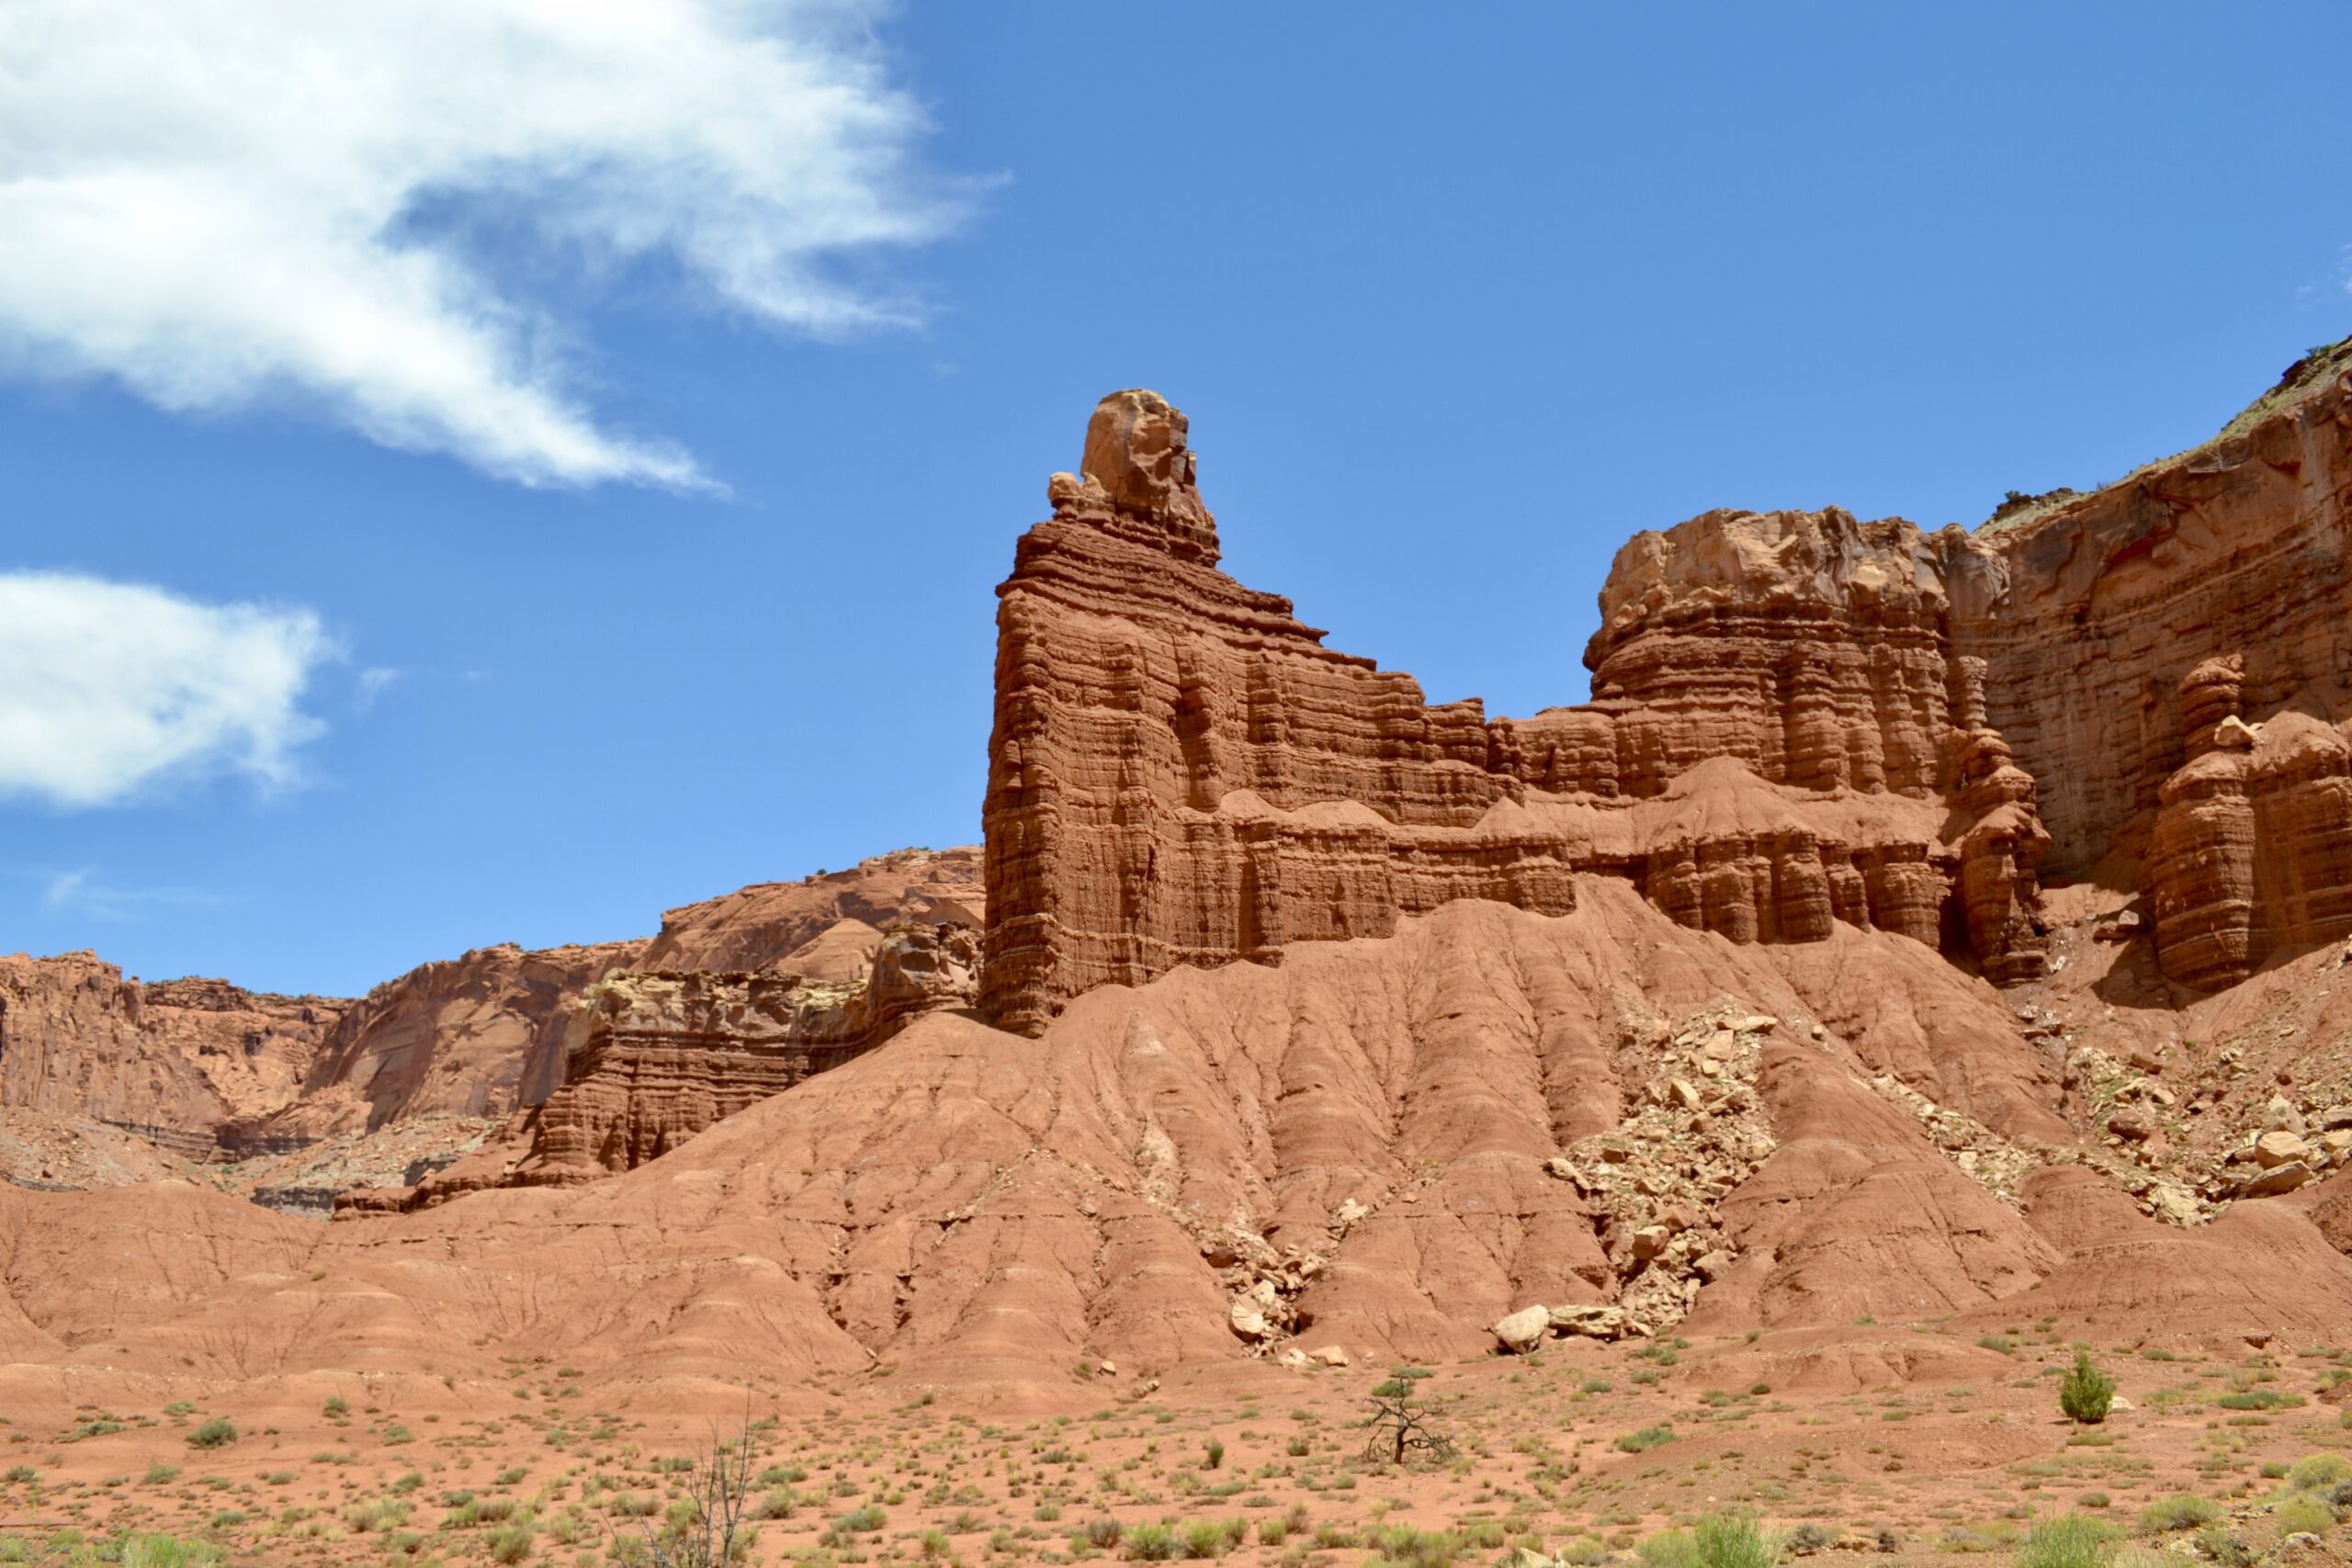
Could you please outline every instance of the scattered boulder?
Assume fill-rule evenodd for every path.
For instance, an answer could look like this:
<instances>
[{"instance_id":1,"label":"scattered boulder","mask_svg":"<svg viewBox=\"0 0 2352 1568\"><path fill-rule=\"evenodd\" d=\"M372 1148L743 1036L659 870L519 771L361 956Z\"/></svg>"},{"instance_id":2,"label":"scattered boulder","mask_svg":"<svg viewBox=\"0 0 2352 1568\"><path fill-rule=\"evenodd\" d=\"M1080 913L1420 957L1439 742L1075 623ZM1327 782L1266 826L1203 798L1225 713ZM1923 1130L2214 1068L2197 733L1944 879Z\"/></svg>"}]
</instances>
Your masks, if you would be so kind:
<instances>
[{"instance_id":1,"label":"scattered boulder","mask_svg":"<svg viewBox=\"0 0 2352 1568\"><path fill-rule=\"evenodd\" d=\"M1550 1326L1565 1334L1604 1340L1616 1340L1644 1332L1622 1307L1608 1305L1569 1305L1551 1308L1548 1314Z\"/></svg>"},{"instance_id":2,"label":"scattered boulder","mask_svg":"<svg viewBox=\"0 0 2352 1568\"><path fill-rule=\"evenodd\" d=\"M2307 1160L2312 1153L2310 1145L2300 1135L2288 1131L2270 1131L2259 1135L2254 1146L2254 1160L2264 1171Z\"/></svg>"},{"instance_id":3,"label":"scattered boulder","mask_svg":"<svg viewBox=\"0 0 2352 1568\"><path fill-rule=\"evenodd\" d=\"M2094 927L2093 935L2095 941L2105 942L2125 942L2132 940L2142 933L2143 922L2139 913L2128 908L2101 917Z\"/></svg>"},{"instance_id":4,"label":"scattered boulder","mask_svg":"<svg viewBox=\"0 0 2352 1568\"><path fill-rule=\"evenodd\" d=\"M1493 1331L1498 1340L1514 1353L1524 1354L1537 1348L1552 1326L1551 1314L1545 1307L1538 1304L1528 1306L1507 1315L1494 1325Z\"/></svg>"},{"instance_id":5,"label":"scattered boulder","mask_svg":"<svg viewBox=\"0 0 2352 1568\"><path fill-rule=\"evenodd\" d=\"M2291 1161L2250 1174L2240 1181L2237 1190L2238 1196L2248 1198L2273 1196L2297 1190L2312 1179L2313 1174L2310 1167L2300 1161Z\"/></svg>"}]
</instances>

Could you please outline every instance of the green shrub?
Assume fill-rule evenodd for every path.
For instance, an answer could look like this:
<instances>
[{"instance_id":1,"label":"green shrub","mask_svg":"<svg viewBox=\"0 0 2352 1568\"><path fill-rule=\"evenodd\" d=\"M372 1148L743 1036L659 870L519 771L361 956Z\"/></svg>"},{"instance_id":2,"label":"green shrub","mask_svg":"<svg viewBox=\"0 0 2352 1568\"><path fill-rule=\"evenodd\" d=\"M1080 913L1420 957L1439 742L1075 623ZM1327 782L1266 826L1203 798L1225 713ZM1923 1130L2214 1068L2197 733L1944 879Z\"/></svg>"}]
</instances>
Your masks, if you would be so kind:
<instances>
[{"instance_id":1,"label":"green shrub","mask_svg":"<svg viewBox=\"0 0 2352 1568\"><path fill-rule=\"evenodd\" d=\"M1614 1441L1614 1446L1622 1451L1629 1453L1642 1452L1676 1441L1678 1436L1669 1426L1658 1425L1621 1435Z\"/></svg>"},{"instance_id":2,"label":"green shrub","mask_svg":"<svg viewBox=\"0 0 2352 1568\"><path fill-rule=\"evenodd\" d=\"M1213 1520L1194 1520L1185 1526L1182 1537L1184 1556L1191 1559L1204 1560L1220 1557L1225 1551L1225 1533L1222 1526Z\"/></svg>"},{"instance_id":3,"label":"green shrub","mask_svg":"<svg viewBox=\"0 0 2352 1568\"><path fill-rule=\"evenodd\" d=\"M2296 1495L2278 1504L2274 1513L2274 1522L2280 1535L2306 1532L2316 1534L2324 1533L2337 1522L2334 1510L2324 1503L2307 1495Z\"/></svg>"},{"instance_id":4,"label":"green shrub","mask_svg":"<svg viewBox=\"0 0 2352 1568\"><path fill-rule=\"evenodd\" d=\"M2064 1415L2078 1424L2094 1425L2103 1422L2109 1414L2115 1392L2115 1383L2097 1368L2086 1350L2078 1350L2075 1362L2061 1381L2060 1404Z\"/></svg>"},{"instance_id":5,"label":"green shrub","mask_svg":"<svg viewBox=\"0 0 2352 1568\"><path fill-rule=\"evenodd\" d=\"M1646 1568L1698 1568L1696 1541L1692 1532L1686 1529L1669 1529L1646 1538L1636 1548L1637 1554Z\"/></svg>"},{"instance_id":6,"label":"green shrub","mask_svg":"<svg viewBox=\"0 0 2352 1568\"><path fill-rule=\"evenodd\" d=\"M530 1555L533 1546L534 1531L526 1522L515 1521L500 1526L489 1537L489 1551L492 1561L502 1564L513 1564Z\"/></svg>"},{"instance_id":7,"label":"green shrub","mask_svg":"<svg viewBox=\"0 0 2352 1568\"><path fill-rule=\"evenodd\" d=\"M1697 1568L1772 1568L1780 1554L1781 1540L1763 1532L1753 1516L1743 1511L1715 1513L1700 1519L1692 1529Z\"/></svg>"},{"instance_id":8,"label":"green shrub","mask_svg":"<svg viewBox=\"0 0 2352 1568\"><path fill-rule=\"evenodd\" d=\"M0 1483L28 1483L38 1480L40 1472L31 1466L17 1464L0 1473Z\"/></svg>"},{"instance_id":9,"label":"green shrub","mask_svg":"<svg viewBox=\"0 0 2352 1568\"><path fill-rule=\"evenodd\" d=\"M1126 1530L1124 1537L1124 1555L1132 1560L1145 1562L1159 1562L1174 1560L1182 1554L1182 1547L1172 1526L1163 1522L1141 1524Z\"/></svg>"},{"instance_id":10,"label":"green shrub","mask_svg":"<svg viewBox=\"0 0 2352 1568\"><path fill-rule=\"evenodd\" d=\"M2190 1494L2179 1494L2150 1503L2140 1511L2141 1528L2152 1533L2177 1530L2209 1524L2222 1516L2222 1510L2220 1505L2209 1499Z\"/></svg>"},{"instance_id":11,"label":"green shrub","mask_svg":"<svg viewBox=\"0 0 2352 1568\"><path fill-rule=\"evenodd\" d=\"M2104 1568L2112 1551L2111 1532L2102 1522L2076 1513L2035 1523L2016 1560L2016 1568Z\"/></svg>"},{"instance_id":12,"label":"green shrub","mask_svg":"<svg viewBox=\"0 0 2352 1568\"><path fill-rule=\"evenodd\" d=\"M207 1568L222 1561L220 1549L205 1542L185 1540L168 1534L135 1534L124 1539L120 1555L121 1568Z\"/></svg>"},{"instance_id":13,"label":"green shrub","mask_svg":"<svg viewBox=\"0 0 2352 1568\"><path fill-rule=\"evenodd\" d=\"M1261 1520L1257 1527L1260 1544L1271 1547L1283 1546L1291 1534L1306 1532L1309 1518L1304 1506L1295 1505L1283 1517Z\"/></svg>"},{"instance_id":14,"label":"green shrub","mask_svg":"<svg viewBox=\"0 0 2352 1568\"><path fill-rule=\"evenodd\" d=\"M1219 1440L1211 1438L1204 1444L1204 1467L1213 1470L1221 1467L1226 1453L1225 1445Z\"/></svg>"},{"instance_id":15,"label":"green shrub","mask_svg":"<svg viewBox=\"0 0 2352 1568\"><path fill-rule=\"evenodd\" d=\"M2268 1389L2238 1390L2220 1396L2215 1403L2222 1407L2233 1410L2265 1410L2299 1407L2305 1403L2301 1396Z\"/></svg>"},{"instance_id":16,"label":"green shrub","mask_svg":"<svg viewBox=\"0 0 2352 1568\"><path fill-rule=\"evenodd\" d=\"M2352 1461L2335 1452L2323 1452L2308 1456L2293 1464L2286 1473L2290 1490L2306 1491L2329 1487L2352 1477Z\"/></svg>"},{"instance_id":17,"label":"green shrub","mask_svg":"<svg viewBox=\"0 0 2352 1568\"><path fill-rule=\"evenodd\" d=\"M2195 1538L2198 1551L2222 1568L2246 1568L2253 1561L2253 1552L2223 1522L2216 1521L2201 1527Z\"/></svg>"},{"instance_id":18,"label":"green shrub","mask_svg":"<svg viewBox=\"0 0 2352 1568\"><path fill-rule=\"evenodd\" d=\"M1786 1536L1781 1544L1786 1551L1798 1555L1810 1555L1825 1550L1835 1544L1838 1538L1837 1531L1808 1522L1800 1524Z\"/></svg>"},{"instance_id":19,"label":"green shrub","mask_svg":"<svg viewBox=\"0 0 2352 1568\"><path fill-rule=\"evenodd\" d=\"M1402 1525L1374 1529L1371 1540L1375 1551L1366 1562L1366 1568L1452 1568L1463 1547L1461 1540L1445 1532L1423 1532Z\"/></svg>"},{"instance_id":20,"label":"green shrub","mask_svg":"<svg viewBox=\"0 0 2352 1568\"><path fill-rule=\"evenodd\" d=\"M387 1530L404 1522L412 1510L408 1503L384 1498L346 1505L343 1511L343 1517L347 1527L356 1533Z\"/></svg>"},{"instance_id":21,"label":"green shrub","mask_svg":"<svg viewBox=\"0 0 2352 1568\"><path fill-rule=\"evenodd\" d=\"M887 1512L879 1505L868 1504L840 1516L835 1522L835 1529L842 1534L875 1533L884 1529L888 1521Z\"/></svg>"},{"instance_id":22,"label":"green shrub","mask_svg":"<svg viewBox=\"0 0 2352 1568\"><path fill-rule=\"evenodd\" d=\"M209 1418L190 1432L186 1440L192 1447L206 1450L217 1449L234 1442L238 1436L235 1427L225 1417L215 1416Z\"/></svg>"},{"instance_id":23,"label":"green shrub","mask_svg":"<svg viewBox=\"0 0 2352 1568\"><path fill-rule=\"evenodd\" d=\"M1088 1544L1098 1549L1107 1550L1119 1544L1124 1533L1124 1526L1114 1518L1102 1518L1089 1522L1080 1533Z\"/></svg>"}]
</instances>

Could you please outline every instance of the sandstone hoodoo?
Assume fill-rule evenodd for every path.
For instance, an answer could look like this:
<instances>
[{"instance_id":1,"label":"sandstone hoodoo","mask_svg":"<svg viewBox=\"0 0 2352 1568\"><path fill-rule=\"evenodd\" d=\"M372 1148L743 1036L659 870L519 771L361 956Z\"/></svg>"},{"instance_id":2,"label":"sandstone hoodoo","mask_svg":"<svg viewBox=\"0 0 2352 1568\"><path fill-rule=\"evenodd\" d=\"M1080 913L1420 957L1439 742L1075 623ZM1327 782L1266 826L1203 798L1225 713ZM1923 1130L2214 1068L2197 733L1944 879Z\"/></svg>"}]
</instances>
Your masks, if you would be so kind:
<instances>
[{"instance_id":1,"label":"sandstone hoodoo","mask_svg":"<svg viewBox=\"0 0 2352 1568\"><path fill-rule=\"evenodd\" d=\"M2340 352L2312 355L2211 445L2087 496L2065 491L1975 535L1843 513L1713 512L1626 544L1603 587L1589 704L1490 719L1476 699L1430 706L1411 677L1328 649L1290 604L1224 575L1183 414L1148 390L1106 397L1088 425L1083 473L1052 478L1053 516L1023 536L1000 595L996 712L986 804L989 919L985 999L1003 1026L1033 1033L1074 995L1193 965L1278 961L1289 942L1385 934L1398 916L1475 897L1553 914L1573 908L1577 874L1625 877L1675 920L1743 942L1819 942L1835 920L1905 934L2006 985L2043 968L2042 865L2077 876L2113 855L2138 865L2165 974L2199 987L2240 980L2267 953L2352 930L2352 631L2343 534L2352 468L2352 377ZM2045 822L2044 780L2061 788Z\"/></svg>"},{"instance_id":2,"label":"sandstone hoodoo","mask_svg":"<svg viewBox=\"0 0 2352 1568\"><path fill-rule=\"evenodd\" d=\"M1587 653L1595 700L1518 720L1487 717L1476 699L1430 706L1411 677L1328 649L1285 599L1249 590L1219 571L1214 518L1199 499L1184 417L1154 393L1128 390L1103 400L1089 426L1084 475L1053 477L1054 516L1025 534L1000 597L997 708L986 807L989 915L985 1000L1003 1026L1034 1033L1070 998L1102 983L1138 983L1179 965L1279 961L1286 943L1387 934L1399 916L1476 897L1555 915L1574 908L1578 873L1626 878L1678 922L1747 942L1819 942L1837 921L1893 931L1969 959L2000 981L2031 976L2041 963L2036 868L2049 840L2035 812L2035 783L1986 717L1985 663L1953 646L1951 601L1998 578L1999 561L1956 527L1930 536L1901 520L1862 524L1845 513L1711 513L1621 550L1602 596L1603 625Z\"/></svg>"}]
</instances>

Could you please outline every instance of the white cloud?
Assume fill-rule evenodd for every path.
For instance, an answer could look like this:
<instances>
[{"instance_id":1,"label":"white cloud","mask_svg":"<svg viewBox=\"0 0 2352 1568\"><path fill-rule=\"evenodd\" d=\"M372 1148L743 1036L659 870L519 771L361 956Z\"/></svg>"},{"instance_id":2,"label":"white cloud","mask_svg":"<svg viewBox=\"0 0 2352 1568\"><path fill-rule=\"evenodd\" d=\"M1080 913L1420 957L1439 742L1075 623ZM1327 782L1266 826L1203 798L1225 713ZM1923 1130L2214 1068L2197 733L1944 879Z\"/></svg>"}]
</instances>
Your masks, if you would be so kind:
<instances>
[{"instance_id":1,"label":"white cloud","mask_svg":"<svg viewBox=\"0 0 2352 1568\"><path fill-rule=\"evenodd\" d=\"M888 79L856 0L10 0L0 15L0 350L29 374L110 376L168 410L214 412L273 399L320 411L390 446L451 453L492 473L529 483L704 483L690 456L672 445L605 429L583 403L563 359L553 293L644 263L763 324L824 334L906 321L910 312L843 273L876 248L929 238L950 214L910 158L923 117Z\"/></svg>"},{"instance_id":2,"label":"white cloud","mask_svg":"<svg viewBox=\"0 0 2352 1568\"><path fill-rule=\"evenodd\" d=\"M155 588L72 574L0 573L0 795L27 796L71 808L111 804L175 778L226 771L243 773L267 788L297 780L296 749L322 728L299 705L311 670L338 652L315 615L305 609L198 603Z\"/></svg>"}]
</instances>

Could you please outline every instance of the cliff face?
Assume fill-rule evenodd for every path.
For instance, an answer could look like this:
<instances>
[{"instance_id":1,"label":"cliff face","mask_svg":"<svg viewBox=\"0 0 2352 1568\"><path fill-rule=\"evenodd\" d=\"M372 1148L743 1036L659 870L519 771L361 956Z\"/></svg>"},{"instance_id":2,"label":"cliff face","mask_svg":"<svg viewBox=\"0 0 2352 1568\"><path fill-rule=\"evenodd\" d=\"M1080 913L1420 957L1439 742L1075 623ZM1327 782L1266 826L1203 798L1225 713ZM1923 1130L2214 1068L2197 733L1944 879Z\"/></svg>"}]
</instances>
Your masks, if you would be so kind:
<instances>
[{"instance_id":1,"label":"cliff face","mask_svg":"<svg viewBox=\"0 0 2352 1568\"><path fill-rule=\"evenodd\" d=\"M97 1120L139 1131L179 1153L199 1158L241 1151L237 1119L271 1108L293 1090L347 1003L339 999L252 993L220 980L192 978L143 985L83 952L38 960L22 954L0 957L0 1106Z\"/></svg>"},{"instance_id":2,"label":"cliff face","mask_svg":"<svg viewBox=\"0 0 2352 1568\"><path fill-rule=\"evenodd\" d=\"M1114 393L1090 422L1081 474L1053 477L1053 516L1023 536L1001 595L996 716L985 809L989 914L986 1003L1003 1025L1028 1033L1088 988L1235 960L1278 962L1286 942L1385 934L1398 916L1475 897L1554 915L1574 908L1576 873L1624 876L1674 920L1744 942L1817 942L1837 920L1905 934L2005 984L2033 978L2045 963L2041 874L2089 874L2147 893L2164 974L2201 988L2234 983L2274 953L2352 931L2352 581L2344 563L2352 452L2352 345L2310 357L2214 442L2089 495L2065 495L1975 534L1824 513L1713 512L1627 543L1603 587L1590 704L1489 720L1476 699L1430 707L1411 677L1327 649L1287 602L1225 576L1182 414L1149 391Z\"/></svg>"},{"instance_id":3,"label":"cliff face","mask_svg":"<svg viewBox=\"0 0 2352 1568\"><path fill-rule=\"evenodd\" d=\"M540 1103L566 1081L565 1036L583 993L609 974L626 970L746 972L781 969L824 979L861 979L884 938L880 926L903 919L977 920L983 906L977 849L903 850L794 883L763 884L664 913L659 934L649 940L527 951L508 943L419 967L358 1002L326 1043L298 1101L273 1122L312 1137L424 1114L501 1116Z\"/></svg>"},{"instance_id":4,"label":"cliff face","mask_svg":"<svg viewBox=\"0 0 2352 1568\"><path fill-rule=\"evenodd\" d=\"M1023 536L1001 595L997 715L986 807L989 919L985 1001L1004 1026L1033 1033L1067 1000L1102 983L1138 983L1180 965L1278 960L1285 942L1387 934L1398 916L1475 897L1556 915L1573 908L1579 871L1628 877L1676 921L1747 942L1819 942L1838 919L1969 954L1996 979L2039 972L2036 865L2046 844L2031 780L1986 718L1982 670L1951 645L1949 582L1991 574L1968 537L1844 514L1711 513L1621 550L1604 597L1591 705L1490 722L1476 700L1430 707L1411 677L1328 649L1283 599L1252 592L1217 570L1214 520L1198 500L1182 416L1151 393L1107 398L1090 427L1084 479L1057 474L1048 488L1056 514ZM1137 470L1122 440L1179 456L1158 485L1102 483L1097 469Z\"/></svg>"},{"instance_id":5,"label":"cliff face","mask_svg":"<svg viewBox=\"0 0 2352 1568\"><path fill-rule=\"evenodd\" d=\"M2352 351L2341 344L2307 361L2214 441L2011 528L1988 531L2002 571L1996 592L1970 598L1955 619L1954 635L1987 660L1990 714L2041 784L2055 869L2084 875L2112 854L2104 880L2132 879L2151 897L2159 961L2169 978L2204 988L2237 982L2272 953L2342 934L2352 922L2352 773L2342 731L2352 705L2352 574L2346 570L2347 501L2352 501Z\"/></svg>"},{"instance_id":6,"label":"cliff face","mask_svg":"<svg viewBox=\"0 0 2352 1568\"><path fill-rule=\"evenodd\" d=\"M412 1211L495 1187L569 1187L625 1172L657 1158L720 1121L865 1054L928 1013L969 1008L978 997L978 938L968 925L903 923L878 942L854 979L839 980L785 971L616 970L585 989L564 1019L564 1076L560 1087L481 1149L404 1187L356 1188L334 1200L337 1213L360 1214Z\"/></svg>"},{"instance_id":7,"label":"cliff face","mask_svg":"<svg viewBox=\"0 0 2352 1568\"><path fill-rule=\"evenodd\" d=\"M867 975L854 982L828 982L802 975L635 971L614 974L589 990L569 1021L566 1081L534 1114L529 1152L505 1181L511 1185L566 1185L634 1168L729 1115L870 1050L926 1012L973 1002L978 947L968 927L939 925L894 933L882 941Z\"/></svg>"},{"instance_id":8,"label":"cliff face","mask_svg":"<svg viewBox=\"0 0 2352 1568\"><path fill-rule=\"evenodd\" d=\"M506 943L421 965L358 999L276 997L199 977L141 985L90 954L0 957L0 1106L34 1116L83 1117L130 1129L184 1156L207 1160L277 1155L432 1118L500 1118L542 1102L565 1082L567 1032L583 993L612 972L637 969L757 972L785 968L817 980L862 982L885 942L885 927L906 922L978 922L984 903L978 847L898 851L797 882L763 884L667 912L653 938L533 951ZM0 1174L35 1179L52 1160L0 1151Z\"/></svg>"}]
</instances>

